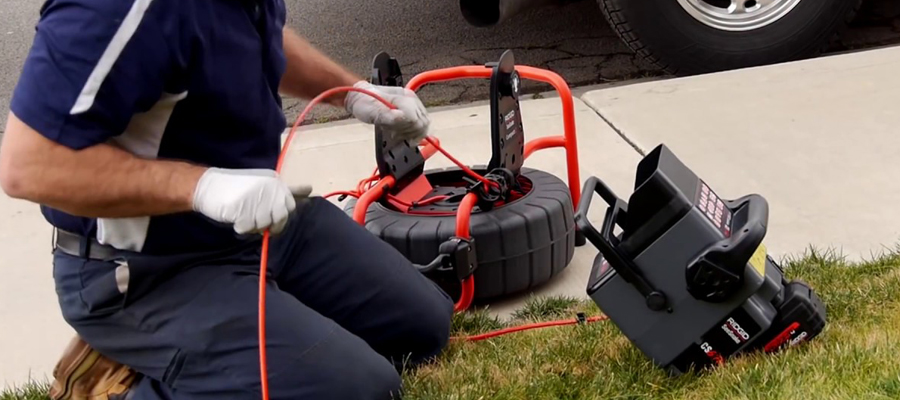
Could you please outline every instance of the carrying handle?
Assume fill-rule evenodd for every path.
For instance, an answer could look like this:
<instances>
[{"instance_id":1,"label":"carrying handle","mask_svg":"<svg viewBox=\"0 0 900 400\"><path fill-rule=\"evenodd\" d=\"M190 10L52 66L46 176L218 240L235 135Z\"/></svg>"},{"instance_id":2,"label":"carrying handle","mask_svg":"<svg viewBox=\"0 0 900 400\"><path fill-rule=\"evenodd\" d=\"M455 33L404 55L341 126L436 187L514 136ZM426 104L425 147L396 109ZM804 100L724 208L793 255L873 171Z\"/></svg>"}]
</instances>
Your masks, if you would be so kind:
<instances>
[{"instance_id":1,"label":"carrying handle","mask_svg":"<svg viewBox=\"0 0 900 400\"><path fill-rule=\"evenodd\" d=\"M586 238L606 256L607 252L616 252L614 248L620 241L613 235L614 229L620 218L624 217L627 212L627 204L622 199L618 198L606 184L594 176L588 178L582 190L581 198L576 212L575 219L578 229L582 231ZM587 216L595 194L599 195L609 207L600 231L596 229Z\"/></svg>"},{"instance_id":2,"label":"carrying handle","mask_svg":"<svg viewBox=\"0 0 900 400\"><path fill-rule=\"evenodd\" d=\"M748 260L756 250L761 243L766 233L769 214L769 206L767 200L761 196L756 194L750 194L734 201L737 205L735 214L739 214L746 208L746 218L740 226L733 229L733 233L727 244L731 247L735 258Z\"/></svg>"},{"instance_id":3,"label":"carrying handle","mask_svg":"<svg viewBox=\"0 0 900 400\"><path fill-rule=\"evenodd\" d=\"M761 244L766 234L769 212L769 206L767 200L758 194L751 194L726 203L734 214L734 221L743 221L740 226L732 228L732 235L715 243L697 258L705 259L718 265L732 270L735 275L740 276L746 265Z\"/></svg>"},{"instance_id":4,"label":"carrying handle","mask_svg":"<svg viewBox=\"0 0 900 400\"><path fill-rule=\"evenodd\" d=\"M620 225L620 219L627 218L627 203L614 194L610 188L598 178L592 176L587 179L583 188L575 219L576 225L590 242L595 246L606 259L610 266L624 279L635 287L645 298L648 308L655 311L667 309L667 300L665 294L651 286L631 260L618 250L619 240L614 234L615 226ZM588 214L594 194L599 195L607 203L608 207L600 232L595 228L588 218Z\"/></svg>"},{"instance_id":5,"label":"carrying handle","mask_svg":"<svg viewBox=\"0 0 900 400\"><path fill-rule=\"evenodd\" d=\"M731 235L710 245L689 262L686 271L687 290L697 299L714 302L724 301L737 291L744 280L745 271L750 260L761 244L766 234L769 210L767 201L761 195L751 194L735 200L726 201L726 206L733 214L733 221L740 224L732 228Z\"/></svg>"}]
</instances>

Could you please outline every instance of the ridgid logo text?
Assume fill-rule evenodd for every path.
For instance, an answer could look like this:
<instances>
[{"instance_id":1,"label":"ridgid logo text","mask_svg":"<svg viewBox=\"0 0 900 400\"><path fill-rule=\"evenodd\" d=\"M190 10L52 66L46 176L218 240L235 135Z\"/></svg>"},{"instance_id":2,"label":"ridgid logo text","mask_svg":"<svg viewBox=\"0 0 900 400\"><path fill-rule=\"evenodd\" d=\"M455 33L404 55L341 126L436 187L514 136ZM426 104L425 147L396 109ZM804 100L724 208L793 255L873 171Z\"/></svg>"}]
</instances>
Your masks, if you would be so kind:
<instances>
[{"instance_id":1,"label":"ridgid logo text","mask_svg":"<svg viewBox=\"0 0 900 400\"><path fill-rule=\"evenodd\" d=\"M729 318L726 323L722 325L722 329L736 344L740 344L750 339L750 335L732 318Z\"/></svg>"}]
</instances>

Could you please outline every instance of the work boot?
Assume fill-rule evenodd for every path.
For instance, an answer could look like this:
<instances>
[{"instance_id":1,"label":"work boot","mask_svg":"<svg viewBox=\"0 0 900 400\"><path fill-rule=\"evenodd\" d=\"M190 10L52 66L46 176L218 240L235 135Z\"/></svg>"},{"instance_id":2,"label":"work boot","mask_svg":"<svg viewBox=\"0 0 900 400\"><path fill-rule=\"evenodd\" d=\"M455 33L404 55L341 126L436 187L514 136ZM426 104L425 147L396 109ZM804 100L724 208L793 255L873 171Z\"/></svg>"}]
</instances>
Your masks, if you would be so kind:
<instances>
[{"instance_id":1,"label":"work boot","mask_svg":"<svg viewBox=\"0 0 900 400\"><path fill-rule=\"evenodd\" d=\"M53 373L55 380L51 386L49 395L52 400L125 400L128 392L136 378L137 373L128 367L113 361L102 355L92 348L77 335L70 343L55 367Z\"/></svg>"}]
</instances>

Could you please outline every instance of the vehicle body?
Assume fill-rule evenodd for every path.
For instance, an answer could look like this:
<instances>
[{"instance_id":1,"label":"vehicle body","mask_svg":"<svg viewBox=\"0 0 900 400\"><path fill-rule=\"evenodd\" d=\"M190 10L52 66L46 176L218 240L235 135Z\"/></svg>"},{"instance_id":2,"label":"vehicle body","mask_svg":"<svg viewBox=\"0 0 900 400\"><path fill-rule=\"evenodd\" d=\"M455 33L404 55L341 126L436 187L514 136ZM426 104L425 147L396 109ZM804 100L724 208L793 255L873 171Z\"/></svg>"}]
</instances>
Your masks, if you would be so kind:
<instances>
[{"instance_id":1,"label":"vehicle body","mask_svg":"<svg viewBox=\"0 0 900 400\"><path fill-rule=\"evenodd\" d=\"M658 68L674 74L687 75L763 65L796 60L815 56L846 28L861 4L861 0L460 0L461 13L472 26L487 27L502 23L520 12L534 8L583 1L596 1L611 27L630 49Z\"/></svg>"}]
</instances>

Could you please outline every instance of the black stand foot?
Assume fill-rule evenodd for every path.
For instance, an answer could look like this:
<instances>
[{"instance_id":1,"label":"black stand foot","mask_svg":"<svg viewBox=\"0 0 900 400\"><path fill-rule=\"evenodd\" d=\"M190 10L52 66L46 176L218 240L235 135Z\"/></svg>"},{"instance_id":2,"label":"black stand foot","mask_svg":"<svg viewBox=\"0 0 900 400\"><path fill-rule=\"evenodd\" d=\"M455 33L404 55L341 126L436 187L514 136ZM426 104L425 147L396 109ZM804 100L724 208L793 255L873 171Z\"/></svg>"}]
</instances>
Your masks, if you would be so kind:
<instances>
[{"instance_id":1,"label":"black stand foot","mask_svg":"<svg viewBox=\"0 0 900 400\"><path fill-rule=\"evenodd\" d=\"M575 245L576 247L580 247L585 245L587 241L585 236L581 231L581 230L576 228Z\"/></svg>"}]
</instances>

